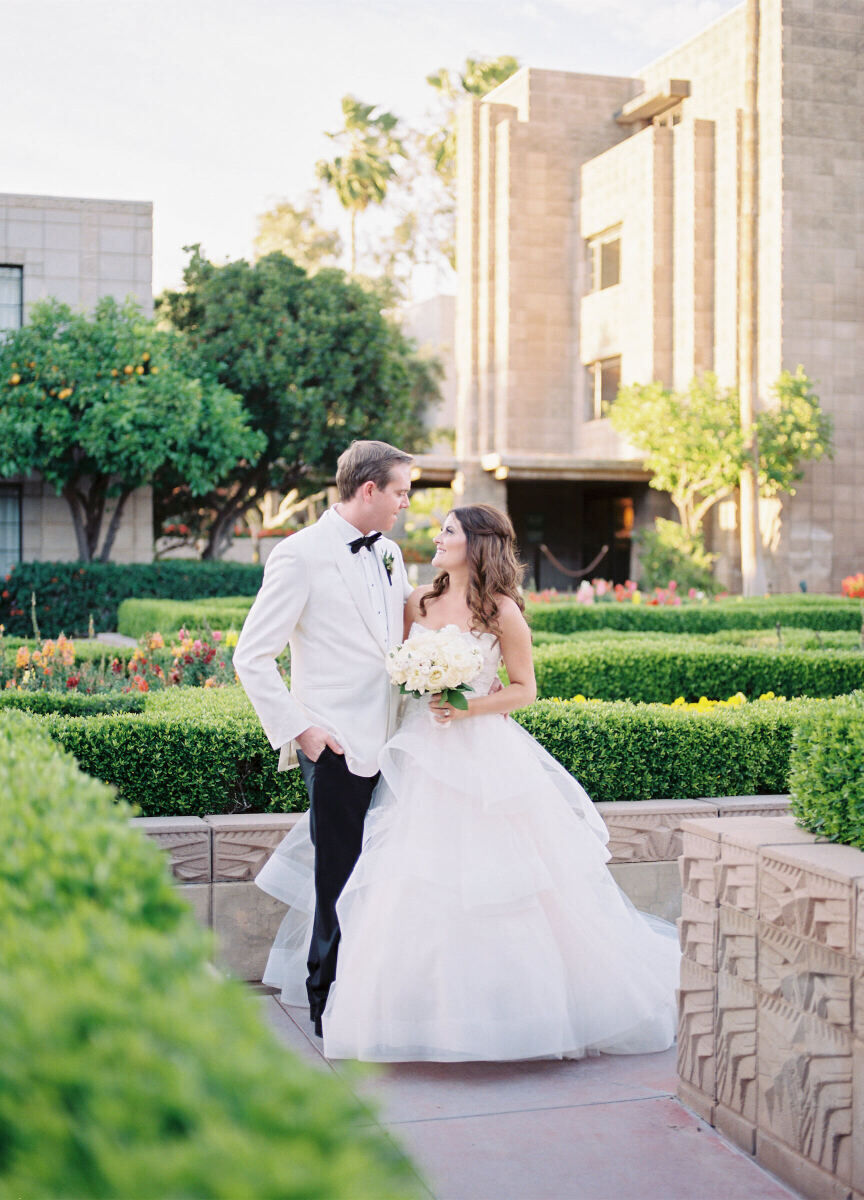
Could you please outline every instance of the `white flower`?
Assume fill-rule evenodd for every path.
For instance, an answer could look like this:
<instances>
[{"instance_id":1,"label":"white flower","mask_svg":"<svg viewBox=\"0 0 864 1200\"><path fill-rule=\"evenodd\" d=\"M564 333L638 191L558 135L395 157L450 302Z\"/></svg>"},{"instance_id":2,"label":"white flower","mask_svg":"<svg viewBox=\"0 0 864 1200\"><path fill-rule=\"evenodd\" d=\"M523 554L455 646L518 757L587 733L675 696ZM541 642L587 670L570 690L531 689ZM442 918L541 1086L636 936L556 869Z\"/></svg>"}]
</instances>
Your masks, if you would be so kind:
<instances>
[{"instance_id":1,"label":"white flower","mask_svg":"<svg viewBox=\"0 0 864 1200\"><path fill-rule=\"evenodd\" d=\"M479 647L471 644L470 637L453 624L436 631L423 631L412 636L400 646L389 652L385 661L388 674L393 683L418 696L435 693L469 684L482 668L483 658Z\"/></svg>"}]
</instances>

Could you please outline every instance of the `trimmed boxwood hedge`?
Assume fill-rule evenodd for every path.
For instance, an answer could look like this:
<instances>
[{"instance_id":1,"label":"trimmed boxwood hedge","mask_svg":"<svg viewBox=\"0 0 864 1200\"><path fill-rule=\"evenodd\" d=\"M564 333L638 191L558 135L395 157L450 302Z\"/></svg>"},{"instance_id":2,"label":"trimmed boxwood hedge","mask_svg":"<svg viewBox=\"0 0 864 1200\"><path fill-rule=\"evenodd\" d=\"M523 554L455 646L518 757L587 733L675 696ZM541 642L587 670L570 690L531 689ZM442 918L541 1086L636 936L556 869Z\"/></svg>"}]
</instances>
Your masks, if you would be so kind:
<instances>
[{"instance_id":1,"label":"trimmed boxwood hedge","mask_svg":"<svg viewBox=\"0 0 864 1200\"><path fill-rule=\"evenodd\" d=\"M701 634L726 629L774 628L777 624L820 630L861 629L862 615L860 602L828 596L790 596L747 600L731 599L698 605L664 607L611 602L588 605L557 603L528 603L525 614L534 630L564 633L595 629Z\"/></svg>"},{"instance_id":2,"label":"trimmed boxwood hedge","mask_svg":"<svg viewBox=\"0 0 864 1200\"><path fill-rule=\"evenodd\" d=\"M219 977L207 961L212 942L173 887L160 850L128 824L129 809L115 806L109 788L87 777L21 713L0 715L0 886L0 1025L4 1037L0 1063L0 1196L34 1200L129 1199L133 1197L202 1200L246 1196L267 1200L392 1200L419 1195L419 1183L409 1163L338 1077L313 1070L287 1053L261 1021L256 1003L240 983Z\"/></svg>"},{"instance_id":3,"label":"trimmed boxwood hedge","mask_svg":"<svg viewBox=\"0 0 864 1200\"><path fill-rule=\"evenodd\" d=\"M87 716L109 713L139 713L145 710L145 698L140 692L132 693L117 692L91 695L74 692L48 691L33 692L9 690L0 693L0 709L17 709L39 714L62 713L75 716Z\"/></svg>"},{"instance_id":4,"label":"trimmed boxwood hedge","mask_svg":"<svg viewBox=\"0 0 864 1200\"><path fill-rule=\"evenodd\" d=\"M98 631L116 629L118 604L127 597L161 597L181 600L217 596L254 596L260 588L264 567L244 564L190 560L169 560L149 563L85 563L27 562L15 564L0 588L0 622L9 634L28 636L33 632L31 618L31 592L36 594L38 620L41 634L53 637L64 631L69 636L86 636L91 613Z\"/></svg>"},{"instance_id":5,"label":"trimmed boxwood hedge","mask_svg":"<svg viewBox=\"0 0 864 1200\"><path fill-rule=\"evenodd\" d=\"M770 691L779 695L824 697L845 694L864 686L864 654L854 650L762 650L706 643L696 638L670 636L645 640L631 637L586 641L573 640L537 647L533 656L539 696L565 699L579 694L598 699L669 703L680 696L693 702L701 696L722 700L740 691L751 699Z\"/></svg>"},{"instance_id":6,"label":"trimmed boxwood hedge","mask_svg":"<svg viewBox=\"0 0 864 1200\"><path fill-rule=\"evenodd\" d=\"M804 715L836 701L798 700L787 702L764 701L738 708L720 708L707 712L622 703L570 704L542 700L514 716L581 783L595 802L783 793L788 790L789 762L793 731Z\"/></svg>"},{"instance_id":7,"label":"trimmed boxwood hedge","mask_svg":"<svg viewBox=\"0 0 864 1200\"><path fill-rule=\"evenodd\" d=\"M301 811L309 802L300 771L277 772L278 760L241 688L230 687L221 689L175 688L148 695L143 714L79 717L59 715L41 717L52 737L73 754L85 772L117 787L121 798L138 806L144 815L198 815L244 811Z\"/></svg>"},{"instance_id":8,"label":"trimmed boxwood hedge","mask_svg":"<svg viewBox=\"0 0 864 1200\"><path fill-rule=\"evenodd\" d=\"M207 624L213 629L225 630L231 628L240 631L254 598L238 597L185 600L157 599L127 599L121 603L118 610L117 629L119 633L131 637L139 638L150 632L158 631L165 635L175 634L182 627L198 633Z\"/></svg>"},{"instance_id":9,"label":"trimmed boxwood hedge","mask_svg":"<svg viewBox=\"0 0 864 1200\"><path fill-rule=\"evenodd\" d=\"M579 779L595 801L785 792L792 733L804 714L835 701L797 700L786 702L761 701L738 709L719 709L706 713L624 703L575 704L541 701L515 715L518 721ZM86 772L117 786L122 797L137 804L145 815L198 815L239 811L300 811L309 803L300 771L277 772L277 758L240 688L215 689L179 689L148 695L143 715L89 717L47 716L38 718L50 735L74 754Z\"/></svg>"},{"instance_id":10,"label":"trimmed boxwood hedge","mask_svg":"<svg viewBox=\"0 0 864 1200\"><path fill-rule=\"evenodd\" d=\"M859 693L807 714L797 726L793 742L790 778L793 811L800 824L817 835L864 850L864 694Z\"/></svg>"}]
</instances>

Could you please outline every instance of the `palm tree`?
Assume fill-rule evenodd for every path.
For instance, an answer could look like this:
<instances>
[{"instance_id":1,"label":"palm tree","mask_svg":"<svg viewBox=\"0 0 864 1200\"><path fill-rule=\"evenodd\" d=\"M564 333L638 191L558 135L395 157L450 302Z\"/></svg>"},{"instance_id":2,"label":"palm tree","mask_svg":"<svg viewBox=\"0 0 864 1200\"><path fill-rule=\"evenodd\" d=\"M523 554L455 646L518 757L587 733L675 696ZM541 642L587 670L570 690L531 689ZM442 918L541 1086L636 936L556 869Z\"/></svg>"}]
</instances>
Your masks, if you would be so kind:
<instances>
[{"instance_id":1,"label":"palm tree","mask_svg":"<svg viewBox=\"0 0 864 1200\"><path fill-rule=\"evenodd\" d=\"M406 157L401 139L395 134L399 119L389 111L373 116L376 106L364 104L349 94L342 98L342 109L345 121L343 130L326 135L345 147L345 153L337 155L332 161L321 160L315 165L318 178L333 188L341 204L350 213L350 268L352 275L356 269L356 217L372 203L381 204L386 196L388 185L398 175L392 161L396 157Z\"/></svg>"}]
</instances>

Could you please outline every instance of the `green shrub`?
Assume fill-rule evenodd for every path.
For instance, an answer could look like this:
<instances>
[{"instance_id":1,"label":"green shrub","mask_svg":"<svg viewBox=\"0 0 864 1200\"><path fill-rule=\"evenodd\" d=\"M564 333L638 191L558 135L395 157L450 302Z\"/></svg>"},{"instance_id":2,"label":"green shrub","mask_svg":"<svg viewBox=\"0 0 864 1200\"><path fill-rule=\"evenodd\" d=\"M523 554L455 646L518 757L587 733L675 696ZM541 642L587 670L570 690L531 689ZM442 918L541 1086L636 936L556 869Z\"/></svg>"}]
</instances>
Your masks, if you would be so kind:
<instances>
[{"instance_id":1,"label":"green shrub","mask_svg":"<svg viewBox=\"0 0 864 1200\"><path fill-rule=\"evenodd\" d=\"M646 705L621 703L571 704L542 701L515 714L518 721L583 785L594 802L782 793L788 790L789 762L793 730L805 714L836 702L798 700L789 702L764 701L738 708L718 708L706 713Z\"/></svg>"},{"instance_id":2,"label":"green shrub","mask_svg":"<svg viewBox=\"0 0 864 1200\"><path fill-rule=\"evenodd\" d=\"M653 528L639 529L634 538L639 548L640 586L652 590L656 587L666 588L673 579L682 593L693 588L712 594L719 589L713 574L713 567L717 557L706 550L702 534L690 535L679 522L656 517Z\"/></svg>"},{"instance_id":3,"label":"green shrub","mask_svg":"<svg viewBox=\"0 0 864 1200\"><path fill-rule=\"evenodd\" d=\"M817 835L864 850L864 694L858 694L807 714L799 724L794 736L790 777L793 811L800 824Z\"/></svg>"},{"instance_id":4,"label":"green shrub","mask_svg":"<svg viewBox=\"0 0 864 1200\"><path fill-rule=\"evenodd\" d=\"M118 610L117 631L127 636L139 638L150 632L158 631L167 637L183 628L198 634L208 624L213 630L241 629L252 603L252 599L238 596L207 599L177 600L167 599L127 599L121 602Z\"/></svg>"},{"instance_id":5,"label":"green shrub","mask_svg":"<svg viewBox=\"0 0 864 1200\"><path fill-rule=\"evenodd\" d=\"M0 1196L44 1200L153 1198L199 1200L251 1196L259 1200L367 1200L415 1196L419 1190L409 1164L338 1078L312 1070L288 1054L261 1021L254 1001L240 984L209 970L210 939L172 885L162 855L153 843L128 826L128 809L116 806L107 787L86 777L21 713L0 716L0 899L0 1022L5 1050L0 1058Z\"/></svg>"},{"instance_id":6,"label":"green shrub","mask_svg":"<svg viewBox=\"0 0 864 1200\"><path fill-rule=\"evenodd\" d=\"M240 687L214 689L174 688L148 695L144 713L82 717L55 715L42 718L48 733L73 755L88 774L116 786L121 798L138 806L144 815L197 815L243 811L302 811L309 803L300 771L277 772L278 758L266 738L259 721Z\"/></svg>"},{"instance_id":7,"label":"green shrub","mask_svg":"<svg viewBox=\"0 0 864 1200\"><path fill-rule=\"evenodd\" d=\"M711 699L725 699L739 691L752 700L770 691L778 695L824 697L846 694L864 685L864 655L854 651L830 650L821 651L761 650L721 645L707 645L696 638L670 637L647 640L632 638L584 643L577 641L538 647L533 654L539 697L567 699L580 693L589 698L669 703L679 697L693 702L703 695Z\"/></svg>"},{"instance_id":8,"label":"green shrub","mask_svg":"<svg viewBox=\"0 0 864 1200\"><path fill-rule=\"evenodd\" d=\"M31 592L36 594L38 619L41 635L54 637L61 632L77 637L86 636L91 613L98 631L116 629L118 604L128 597L168 597L179 600L215 596L254 596L262 583L263 567L245 564L173 560L135 564L26 562L15 564L5 579L0 600L0 622L9 634L30 636L33 632L31 618Z\"/></svg>"},{"instance_id":9,"label":"green shrub","mask_svg":"<svg viewBox=\"0 0 864 1200\"><path fill-rule=\"evenodd\" d=\"M696 605L666 606L614 602L585 605L574 603L527 603L526 615L533 630L566 633L597 629L700 634L732 629L774 628L777 623L814 630L860 630L862 622L861 605L855 601L823 596L799 596L754 600L731 599Z\"/></svg>"},{"instance_id":10,"label":"green shrub","mask_svg":"<svg viewBox=\"0 0 864 1200\"><path fill-rule=\"evenodd\" d=\"M140 693L83 694L72 691L65 692L53 691L21 691L9 690L0 693L0 708L24 710L36 714L64 714L72 716L86 716L109 713L139 713L145 710L145 697Z\"/></svg>"}]
</instances>

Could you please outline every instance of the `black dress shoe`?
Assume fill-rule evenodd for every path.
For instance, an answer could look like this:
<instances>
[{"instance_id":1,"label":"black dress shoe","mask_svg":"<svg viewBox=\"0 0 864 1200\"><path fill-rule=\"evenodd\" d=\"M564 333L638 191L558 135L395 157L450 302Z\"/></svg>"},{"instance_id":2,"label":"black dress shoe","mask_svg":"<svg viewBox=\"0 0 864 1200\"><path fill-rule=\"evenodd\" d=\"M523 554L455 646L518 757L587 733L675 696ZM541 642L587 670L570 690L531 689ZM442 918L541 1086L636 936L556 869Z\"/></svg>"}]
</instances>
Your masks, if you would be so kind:
<instances>
[{"instance_id":1,"label":"black dress shoe","mask_svg":"<svg viewBox=\"0 0 864 1200\"><path fill-rule=\"evenodd\" d=\"M322 1023L322 1019L321 1015L310 1015L310 1018L313 1024L315 1035L320 1038L323 1037Z\"/></svg>"}]
</instances>

